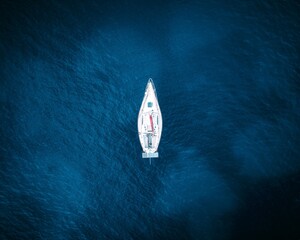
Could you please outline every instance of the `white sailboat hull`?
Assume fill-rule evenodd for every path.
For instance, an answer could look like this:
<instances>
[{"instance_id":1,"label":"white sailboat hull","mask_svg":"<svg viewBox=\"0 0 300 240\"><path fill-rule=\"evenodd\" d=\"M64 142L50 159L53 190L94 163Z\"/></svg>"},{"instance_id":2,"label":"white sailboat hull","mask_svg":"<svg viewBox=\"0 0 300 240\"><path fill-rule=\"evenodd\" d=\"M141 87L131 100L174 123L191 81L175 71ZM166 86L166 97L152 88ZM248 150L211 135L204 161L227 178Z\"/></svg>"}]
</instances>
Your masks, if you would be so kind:
<instances>
[{"instance_id":1,"label":"white sailboat hull","mask_svg":"<svg viewBox=\"0 0 300 240\"><path fill-rule=\"evenodd\" d=\"M153 82L151 78L150 78L147 84L143 101L139 112L138 119L138 128L139 138L143 151L142 158L156 158L159 156L157 151L161 137L162 130L163 124L162 120L162 116L157 98L155 87Z\"/></svg>"}]
</instances>

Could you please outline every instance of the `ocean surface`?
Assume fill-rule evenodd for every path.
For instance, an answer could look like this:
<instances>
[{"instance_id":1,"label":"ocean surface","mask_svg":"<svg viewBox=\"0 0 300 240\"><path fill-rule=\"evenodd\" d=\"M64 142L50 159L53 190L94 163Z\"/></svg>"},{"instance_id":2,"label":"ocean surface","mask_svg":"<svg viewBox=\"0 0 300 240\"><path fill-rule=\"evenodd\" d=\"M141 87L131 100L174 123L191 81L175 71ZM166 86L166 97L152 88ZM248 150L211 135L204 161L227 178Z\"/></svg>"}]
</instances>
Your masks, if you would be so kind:
<instances>
[{"instance_id":1,"label":"ocean surface","mask_svg":"<svg viewBox=\"0 0 300 240\"><path fill-rule=\"evenodd\" d=\"M215 1L70 1L29 1L3 0L0 6L0 240L20 239L24 240L45 239L55 240L66 239L133 239L160 240L195 239L208 240L275 239L300 240L300 234L300 41L300 5L298 1ZM163 117L164 126L159 150L160 158L151 160L142 159L137 130L137 117L147 82L150 77L154 80Z\"/></svg>"}]
</instances>

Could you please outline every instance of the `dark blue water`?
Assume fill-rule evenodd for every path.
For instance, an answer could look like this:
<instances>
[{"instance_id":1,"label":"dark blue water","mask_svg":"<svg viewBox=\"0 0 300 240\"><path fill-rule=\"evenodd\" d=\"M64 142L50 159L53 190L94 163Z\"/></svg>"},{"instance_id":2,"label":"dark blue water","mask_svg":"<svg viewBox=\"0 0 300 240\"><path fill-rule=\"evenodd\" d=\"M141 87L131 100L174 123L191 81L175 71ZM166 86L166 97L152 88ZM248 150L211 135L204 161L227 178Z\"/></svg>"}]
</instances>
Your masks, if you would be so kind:
<instances>
[{"instance_id":1,"label":"dark blue water","mask_svg":"<svg viewBox=\"0 0 300 240\"><path fill-rule=\"evenodd\" d=\"M0 4L0 77L1 81L0 150L1 156L0 239L186 239L300 239L300 78L299 62L300 22L300 5L295 1L165 1L161 3L149 1L5 1ZM150 162L142 157L137 132L137 116L149 76L154 80L164 120L163 134L159 148L160 158Z\"/></svg>"}]
</instances>

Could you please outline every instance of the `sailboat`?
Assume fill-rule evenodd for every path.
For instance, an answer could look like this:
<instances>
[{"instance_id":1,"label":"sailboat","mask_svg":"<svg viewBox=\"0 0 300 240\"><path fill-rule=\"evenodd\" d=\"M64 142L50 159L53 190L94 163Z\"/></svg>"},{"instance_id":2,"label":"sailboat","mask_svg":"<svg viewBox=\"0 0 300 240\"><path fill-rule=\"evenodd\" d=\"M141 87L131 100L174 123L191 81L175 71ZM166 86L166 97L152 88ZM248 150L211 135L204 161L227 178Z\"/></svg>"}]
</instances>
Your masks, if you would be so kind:
<instances>
[{"instance_id":1,"label":"sailboat","mask_svg":"<svg viewBox=\"0 0 300 240\"><path fill-rule=\"evenodd\" d=\"M155 86L153 81L150 77L146 86L145 93L141 106L138 117L138 129L139 139L143 150L142 157L145 158L150 158L150 164L151 162L151 158L158 158L159 156L158 152L157 152L161 137L163 124L162 117L157 97Z\"/></svg>"}]
</instances>

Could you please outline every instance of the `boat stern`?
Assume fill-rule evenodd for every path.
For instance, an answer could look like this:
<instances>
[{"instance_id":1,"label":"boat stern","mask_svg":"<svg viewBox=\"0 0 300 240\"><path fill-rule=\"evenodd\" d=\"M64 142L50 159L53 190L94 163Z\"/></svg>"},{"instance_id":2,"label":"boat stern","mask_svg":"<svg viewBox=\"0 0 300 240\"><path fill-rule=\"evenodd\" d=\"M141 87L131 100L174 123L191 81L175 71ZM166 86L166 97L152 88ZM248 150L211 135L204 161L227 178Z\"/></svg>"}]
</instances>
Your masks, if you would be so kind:
<instances>
[{"instance_id":1,"label":"boat stern","mask_svg":"<svg viewBox=\"0 0 300 240\"><path fill-rule=\"evenodd\" d=\"M159 153L158 152L150 153L152 152L146 153L148 152L143 152L142 154L142 158L158 158L159 157Z\"/></svg>"}]
</instances>

